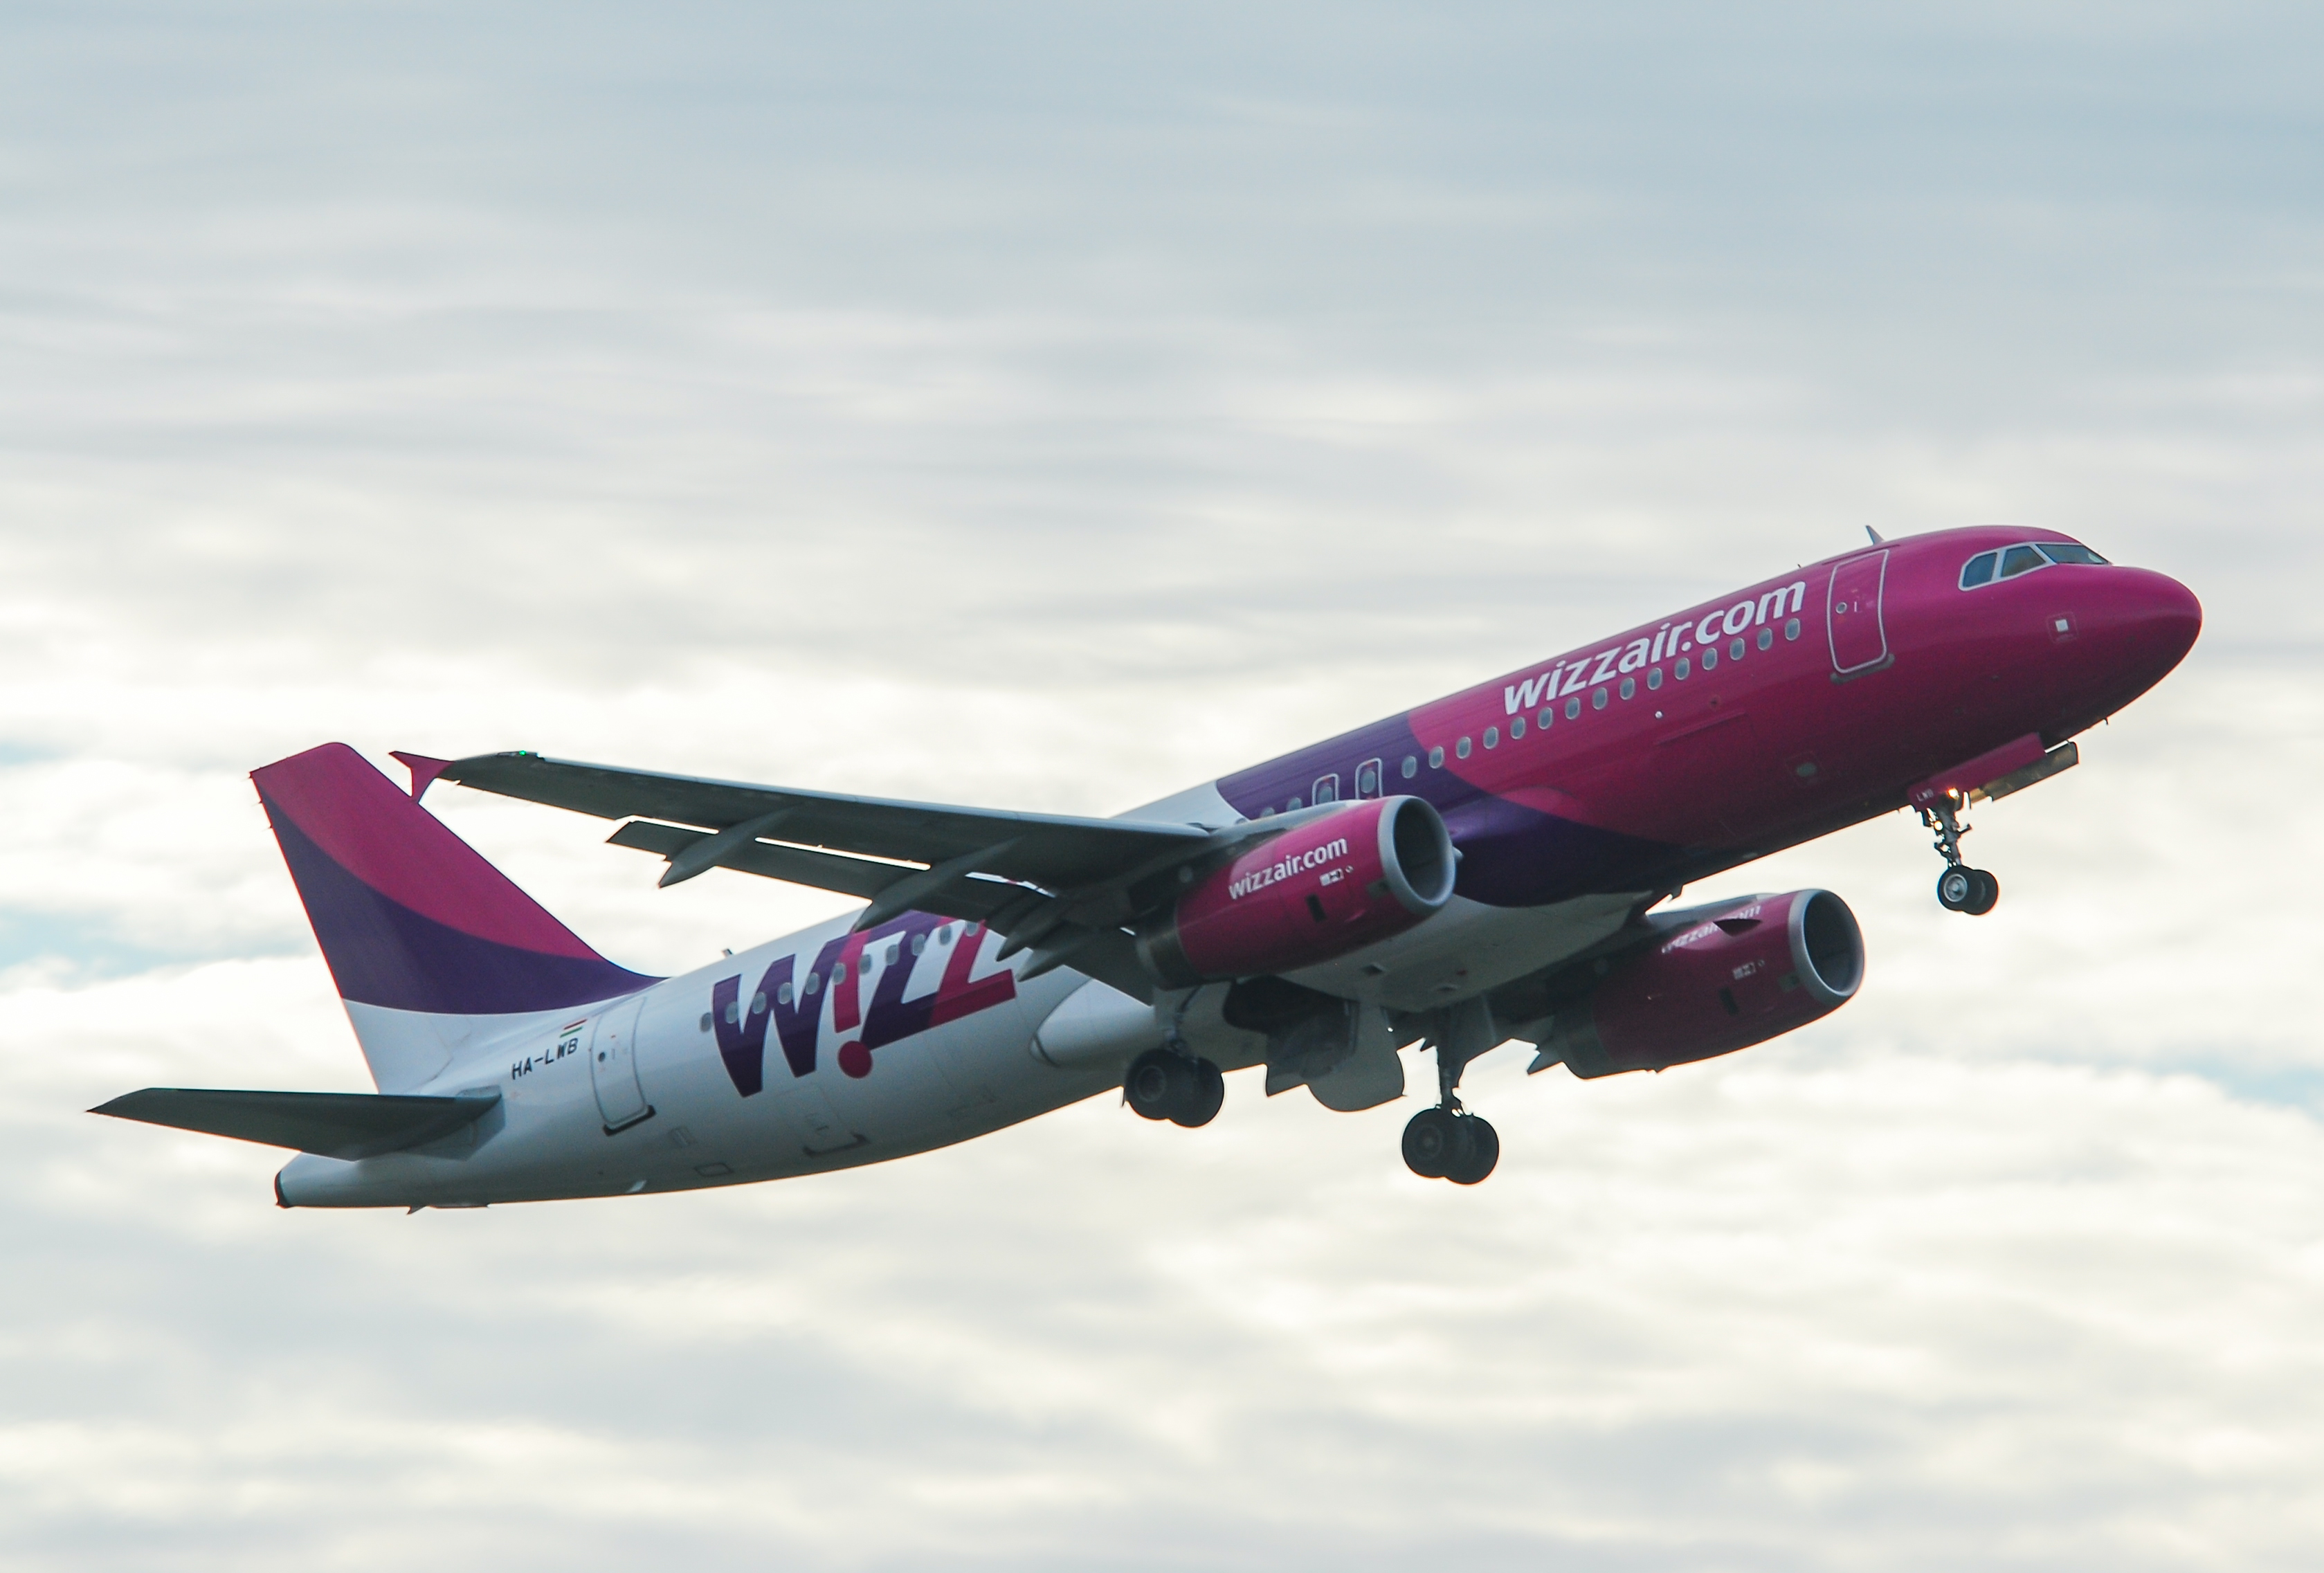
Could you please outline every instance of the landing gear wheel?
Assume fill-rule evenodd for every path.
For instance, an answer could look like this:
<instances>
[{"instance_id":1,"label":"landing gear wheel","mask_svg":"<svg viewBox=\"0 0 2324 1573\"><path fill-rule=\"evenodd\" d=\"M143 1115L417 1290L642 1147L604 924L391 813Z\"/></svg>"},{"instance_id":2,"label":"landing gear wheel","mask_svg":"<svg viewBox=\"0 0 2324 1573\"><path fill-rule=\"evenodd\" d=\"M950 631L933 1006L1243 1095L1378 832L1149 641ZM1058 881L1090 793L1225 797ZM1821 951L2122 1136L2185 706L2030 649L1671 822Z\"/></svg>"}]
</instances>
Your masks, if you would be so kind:
<instances>
[{"instance_id":1,"label":"landing gear wheel","mask_svg":"<svg viewBox=\"0 0 2324 1573\"><path fill-rule=\"evenodd\" d=\"M1469 1138L1466 1160L1446 1171L1445 1177L1454 1183L1466 1186L1479 1183L1490 1174L1497 1164L1499 1150L1497 1131L1482 1118L1463 1114L1460 1118Z\"/></svg>"},{"instance_id":2,"label":"landing gear wheel","mask_svg":"<svg viewBox=\"0 0 2324 1573\"><path fill-rule=\"evenodd\" d=\"M1991 873L1979 869L1969 870L1977 888L1961 910L1971 915L1983 915L1992 911L1997 904L2000 891L1997 878Z\"/></svg>"},{"instance_id":3,"label":"landing gear wheel","mask_svg":"<svg viewBox=\"0 0 2324 1573\"><path fill-rule=\"evenodd\" d=\"M1947 911L1968 912L1979 889L1977 871L1960 865L1949 866L1941 876L1936 888L1937 899Z\"/></svg>"},{"instance_id":4,"label":"landing gear wheel","mask_svg":"<svg viewBox=\"0 0 2324 1573\"><path fill-rule=\"evenodd\" d=\"M1142 1053L1131 1063L1123 1080L1125 1099L1135 1113L1148 1120L1167 1120L1185 1127L1200 1127L1214 1118L1223 1102L1223 1076L1216 1065L1159 1048Z\"/></svg>"},{"instance_id":5,"label":"landing gear wheel","mask_svg":"<svg viewBox=\"0 0 2324 1573\"><path fill-rule=\"evenodd\" d=\"M1214 1118L1222 1106L1224 1095L1223 1074L1216 1065L1207 1060L1196 1060L1193 1064L1194 1074L1190 1100L1185 1107L1169 1114L1168 1118L1182 1127L1192 1128L1202 1127Z\"/></svg>"},{"instance_id":6,"label":"landing gear wheel","mask_svg":"<svg viewBox=\"0 0 2324 1573\"><path fill-rule=\"evenodd\" d=\"M1124 1079L1124 1098L1133 1111L1144 1119L1157 1120L1170 1118L1176 1111L1192 1107L1197 1077L1192 1061L1164 1049L1151 1049L1139 1055L1131 1063Z\"/></svg>"},{"instance_id":7,"label":"landing gear wheel","mask_svg":"<svg viewBox=\"0 0 2324 1573\"><path fill-rule=\"evenodd\" d=\"M1406 1126L1402 1140L1402 1153L1408 1168L1416 1175L1427 1179L1445 1178L1472 1144L1460 1117L1443 1108L1431 1108L1416 1114Z\"/></svg>"}]
</instances>

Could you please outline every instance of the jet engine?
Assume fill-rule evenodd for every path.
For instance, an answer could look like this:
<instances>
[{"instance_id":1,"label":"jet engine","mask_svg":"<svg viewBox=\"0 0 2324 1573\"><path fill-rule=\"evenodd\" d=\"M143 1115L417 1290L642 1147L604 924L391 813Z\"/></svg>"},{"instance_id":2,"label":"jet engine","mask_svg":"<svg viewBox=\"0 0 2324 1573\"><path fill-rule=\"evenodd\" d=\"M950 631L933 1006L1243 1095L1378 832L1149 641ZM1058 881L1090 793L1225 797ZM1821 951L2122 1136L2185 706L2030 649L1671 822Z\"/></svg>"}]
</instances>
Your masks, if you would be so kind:
<instances>
[{"instance_id":1,"label":"jet engine","mask_svg":"<svg viewBox=\"0 0 2324 1573\"><path fill-rule=\"evenodd\" d=\"M1694 1062L1752 1046L1828 1015L1854 996L1864 975L1865 954L1859 928L1846 903L1829 891L1809 890L1754 897L1705 916L1615 965L1586 996L1557 1014L1540 1046L1549 1064L1562 1060L1578 1077L1587 1078Z\"/></svg>"},{"instance_id":2,"label":"jet engine","mask_svg":"<svg viewBox=\"0 0 2324 1573\"><path fill-rule=\"evenodd\" d=\"M1417 797L1399 796L1352 804L1273 836L1196 879L1163 915L1140 927L1138 948L1147 966L1167 987L1185 988L1204 981L1278 973L1328 961L1409 929L1443 907L1452 894L1456 859L1446 828L1434 808Z\"/></svg>"}]
</instances>

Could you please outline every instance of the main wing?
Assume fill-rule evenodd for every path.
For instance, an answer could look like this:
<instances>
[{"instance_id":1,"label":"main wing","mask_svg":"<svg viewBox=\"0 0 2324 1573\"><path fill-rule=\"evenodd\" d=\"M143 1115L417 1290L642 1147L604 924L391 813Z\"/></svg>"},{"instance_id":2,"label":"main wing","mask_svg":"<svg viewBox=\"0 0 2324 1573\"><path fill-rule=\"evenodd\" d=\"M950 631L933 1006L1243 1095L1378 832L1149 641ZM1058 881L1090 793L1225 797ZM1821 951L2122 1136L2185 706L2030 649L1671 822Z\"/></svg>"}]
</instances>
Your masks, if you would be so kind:
<instances>
[{"instance_id":1,"label":"main wing","mask_svg":"<svg viewBox=\"0 0 2324 1573\"><path fill-rule=\"evenodd\" d=\"M1154 990L1123 926L1168 888L1148 882L1253 835L1286 829L1289 817L1220 829L1150 821L1092 819L878 798L708 779L556 759L521 750L444 761L399 754L413 768L415 790L436 778L623 823L609 840L667 858L666 886L717 866L841 892L870 902L857 926L864 929L913 909L986 923L1006 938L1003 954L1039 946L1028 976L1067 962L1143 999Z\"/></svg>"}]
</instances>

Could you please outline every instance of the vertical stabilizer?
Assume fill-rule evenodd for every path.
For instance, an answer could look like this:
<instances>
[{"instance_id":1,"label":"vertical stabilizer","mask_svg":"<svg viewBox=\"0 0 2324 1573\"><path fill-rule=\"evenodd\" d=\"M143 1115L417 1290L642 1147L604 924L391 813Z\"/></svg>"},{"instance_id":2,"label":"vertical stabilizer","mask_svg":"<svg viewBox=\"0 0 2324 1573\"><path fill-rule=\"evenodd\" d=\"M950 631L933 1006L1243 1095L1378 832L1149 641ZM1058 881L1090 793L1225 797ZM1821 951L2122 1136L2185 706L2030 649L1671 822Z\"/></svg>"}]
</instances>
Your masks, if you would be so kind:
<instances>
[{"instance_id":1,"label":"vertical stabilizer","mask_svg":"<svg viewBox=\"0 0 2324 1573\"><path fill-rule=\"evenodd\" d=\"M454 1049L493 1018L561 1010L634 992L657 981L607 961L348 746L331 742L252 772L301 901L382 1091L417 1086L443 1068Z\"/></svg>"}]
</instances>

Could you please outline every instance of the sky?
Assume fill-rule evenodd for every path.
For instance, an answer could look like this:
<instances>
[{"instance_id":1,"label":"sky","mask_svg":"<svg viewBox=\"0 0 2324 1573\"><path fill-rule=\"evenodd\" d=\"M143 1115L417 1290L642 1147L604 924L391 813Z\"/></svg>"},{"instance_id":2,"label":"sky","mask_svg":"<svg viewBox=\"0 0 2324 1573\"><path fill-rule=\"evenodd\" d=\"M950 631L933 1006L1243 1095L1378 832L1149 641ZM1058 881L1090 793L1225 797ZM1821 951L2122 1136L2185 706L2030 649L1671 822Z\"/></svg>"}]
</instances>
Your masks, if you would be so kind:
<instances>
[{"instance_id":1,"label":"sky","mask_svg":"<svg viewBox=\"0 0 2324 1573\"><path fill-rule=\"evenodd\" d=\"M2324 1544L2324 1056L2312 1003L2321 830L2298 805L2324 768L2324 14L2292 5L233 5L0 6L0 1562L17 1569L794 1568L1704 1569L2308 1569ZM783 784L1064 812L1110 814L1865 538L2006 521L2176 575L2205 601L2204 639L2165 685L2083 740L2083 768L1977 814L1969 853L2006 890L1987 919L1941 913L1925 832L1901 814L1784 853L1690 894L1830 887L1859 915L1871 972L1846 1010L1766 1046L1661 1076L1527 1078L1514 1045L1469 1072L1504 1152L1474 1191L1414 1181L1396 1156L1407 1102L1347 1116L1234 1079L1213 1126L1149 1127L1103 1098L958 1148L841 1175L722 1191L415 1216L279 1211L270 1150L90 1118L88 1106L143 1085L369 1087L245 773L319 741L451 755L508 748ZM667 892L593 820L439 788L429 805L613 959L670 972L843 909L835 897L720 872Z\"/></svg>"}]
</instances>

